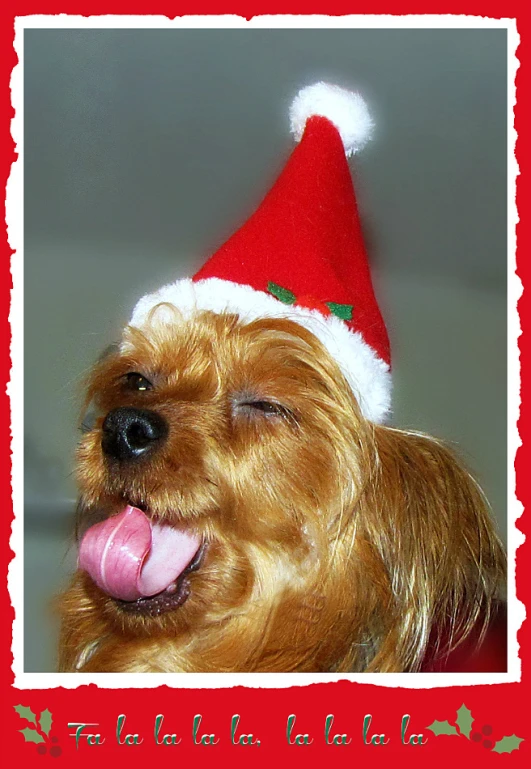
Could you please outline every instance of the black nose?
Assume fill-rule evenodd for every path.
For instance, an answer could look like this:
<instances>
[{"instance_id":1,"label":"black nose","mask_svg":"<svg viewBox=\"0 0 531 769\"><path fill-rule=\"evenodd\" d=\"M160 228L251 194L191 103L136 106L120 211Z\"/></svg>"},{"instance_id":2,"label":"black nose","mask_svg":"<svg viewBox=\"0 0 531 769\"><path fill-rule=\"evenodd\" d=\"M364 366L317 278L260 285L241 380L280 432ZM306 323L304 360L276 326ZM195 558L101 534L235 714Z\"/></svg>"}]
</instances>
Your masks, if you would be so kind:
<instances>
[{"instance_id":1,"label":"black nose","mask_svg":"<svg viewBox=\"0 0 531 769\"><path fill-rule=\"evenodd\" d=\"M103 434L101 443L103 452L108 456L119 461L128 461L145 455L159 444L166 436L168 432L168 426L165 420L158 414L149 410L122 407L111 410L107 415L102 426Z\"/></svg>"}]
</instances>

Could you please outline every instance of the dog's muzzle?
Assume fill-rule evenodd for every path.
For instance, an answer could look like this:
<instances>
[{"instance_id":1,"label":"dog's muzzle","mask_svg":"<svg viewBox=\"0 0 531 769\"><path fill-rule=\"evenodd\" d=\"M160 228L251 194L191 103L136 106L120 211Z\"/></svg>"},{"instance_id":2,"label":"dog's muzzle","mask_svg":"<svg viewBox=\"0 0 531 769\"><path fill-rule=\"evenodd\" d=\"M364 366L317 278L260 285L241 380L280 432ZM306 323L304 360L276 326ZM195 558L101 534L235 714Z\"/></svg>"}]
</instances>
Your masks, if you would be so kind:
<instances>
[{"instance_id":1,"label":"dog's muzzle","mask_svg":"<svg viewBox=\"0 0 531 769\"><path fill-rule=\"evenodd\" d=\"M165 420L159 414L150 410L127 407L122 407L111 410L107 415L102 426L103 435L101 443L102 449L106 456L121 462L125 462L140 458L152 451L164 440L168 433L168 426Z\"/></svg>"}]
</instances>

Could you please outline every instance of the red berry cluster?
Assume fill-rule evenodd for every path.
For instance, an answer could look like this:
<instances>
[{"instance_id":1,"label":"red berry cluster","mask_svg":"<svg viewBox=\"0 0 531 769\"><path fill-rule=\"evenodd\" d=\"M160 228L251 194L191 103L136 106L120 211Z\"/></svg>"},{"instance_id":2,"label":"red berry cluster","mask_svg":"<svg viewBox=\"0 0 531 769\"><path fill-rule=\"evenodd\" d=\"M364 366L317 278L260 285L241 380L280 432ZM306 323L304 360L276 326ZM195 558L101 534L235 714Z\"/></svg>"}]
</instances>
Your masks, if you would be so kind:
<instances>
[{"instance_id":1,"label":"red berry cluster","mask_svg":"<svg viewBox=\"0 0 531 769\"><path fill-rule=\"evenodd\" d=\"M483 742L483 746L488 749L492 749L493 745L492 740L488 739L483 739L484 737L488 737L492 735L493 729L491 725L485 725L481 728L481 732L477 731L473 732L471 736L472 741L477 742Z\"/></svg>"},{"instance_id":2,"label":"red berry cluster","mask_svg":"<svg viewBox=\"0 0 531 769\"><path fill-rule=\"evenodd\" d=\"M62 753L62 748L56 744L51 747L49 752L52 757L59 757ZM37 746L37 753L44 756L47 752L47 745L42 743ZM57 743L60 739L56 736L51 738L51 743Z\"/></svg>"}]
</instances>

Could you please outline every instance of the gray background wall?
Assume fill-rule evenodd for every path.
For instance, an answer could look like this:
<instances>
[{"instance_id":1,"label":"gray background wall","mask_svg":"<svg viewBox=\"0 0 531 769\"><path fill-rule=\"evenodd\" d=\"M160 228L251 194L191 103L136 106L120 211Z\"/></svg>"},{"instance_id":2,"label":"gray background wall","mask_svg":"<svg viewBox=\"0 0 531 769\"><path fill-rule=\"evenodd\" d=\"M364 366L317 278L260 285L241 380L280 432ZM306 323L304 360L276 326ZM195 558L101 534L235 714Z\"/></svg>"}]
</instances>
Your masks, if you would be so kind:
<instances>
[{"instance_id":1,"label":"gray background wall","mask_svg":"<svg viewBox=\"0 0 531 769\"><path fill-rule=\"evenodd\" d=\"M506 38L504 30L26 30L24 43L25 117L25 670L54 670L55 626L49 615L48 603L76 563L69 540L75 491L71 474L81 379L101 350L117 338L138 296L191 272L251 213L283 165L292 145L286 118L290 101L301 86L320 79L360 89L371 105L379 127L374 141L353 163L357 192L375 275L377 292L389 327L394 353L394 424L429 431L456 443L479 477L490 498L503 536L506 526Z\"/></svg>"}]
</instances>

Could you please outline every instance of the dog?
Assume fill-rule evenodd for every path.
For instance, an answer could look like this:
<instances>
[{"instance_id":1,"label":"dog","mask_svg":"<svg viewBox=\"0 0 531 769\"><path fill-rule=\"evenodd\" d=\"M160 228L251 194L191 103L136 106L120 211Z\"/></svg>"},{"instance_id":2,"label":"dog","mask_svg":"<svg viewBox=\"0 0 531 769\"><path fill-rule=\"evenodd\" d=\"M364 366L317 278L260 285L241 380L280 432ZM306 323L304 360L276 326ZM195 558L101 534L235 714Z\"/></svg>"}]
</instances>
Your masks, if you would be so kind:
<instances>
[{"instance_id":1,"label":"dog","mask_svg":"<svg viewBox=\"0 0 531 769\"><path fill-rule=\"evenodd\" d=\"M505 556L480 487L450 449L432 437L387 426L390 403L390 354L388 334L374 294L347 158L369 140L374 124L360 95L321 82L301 90L291 106L291 126L298 143L279 178L252 217L206 263L191 280L182 279L140 300L118 346L95 365L87 387L86 405L96 418L81 440L77 456L79 569L61 600L60 670L87 672L410 672L434 668L468 638L481 643L505 578Z\"/></svg>"},{"instance_id":2,"label":"dog","mask_svg":"<svg viewBox=\"0 0 531 769\"><path fill-rule=\"evenodd\" d=\"M292 320L271 319L242 323L237 315L202 312L192 319L157 325L155 307L149 336L132 326L125 333L126 344L96 365L88 386L87 398L101 413L79 446L77 474L80 491L78 533L81 537L92 524L131 507L150 520L194 534L193 554L175 583L158 595L126 602L106 594L85 571L79 571L61 601L60 670L89 672L349 672L400 672L420 670L432 640L446 637L442 655L462 641L480 622L485 628L505 570L505 557L480 487L447 447L427 435L376 425L366 419L338 366L315 336Z\"/></svg>"}]
</instances>

